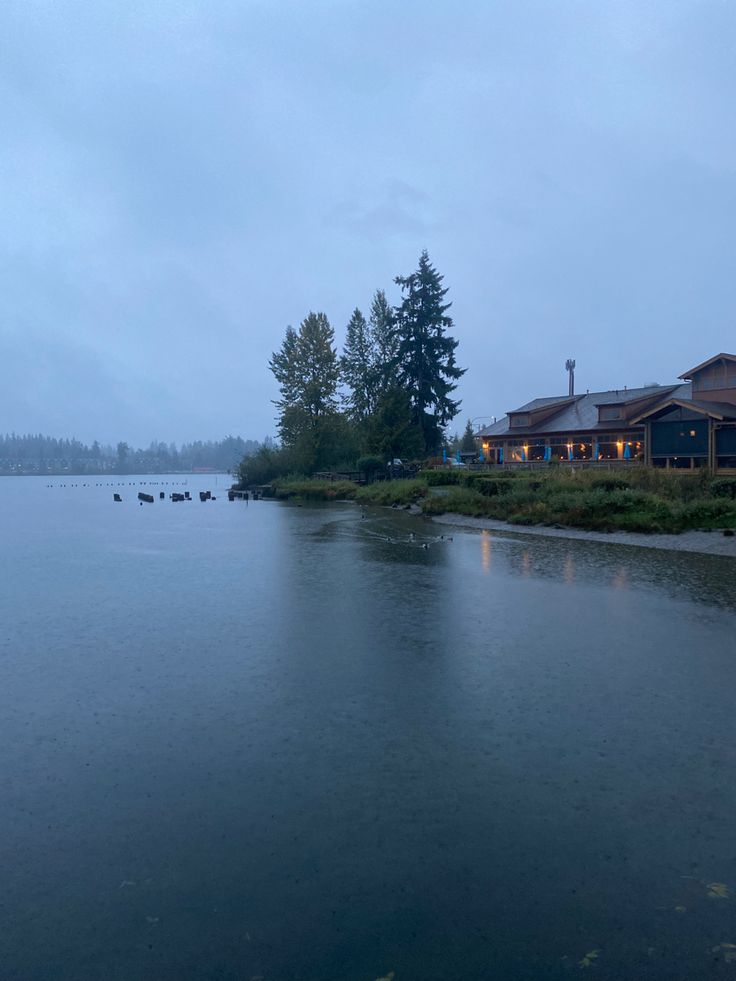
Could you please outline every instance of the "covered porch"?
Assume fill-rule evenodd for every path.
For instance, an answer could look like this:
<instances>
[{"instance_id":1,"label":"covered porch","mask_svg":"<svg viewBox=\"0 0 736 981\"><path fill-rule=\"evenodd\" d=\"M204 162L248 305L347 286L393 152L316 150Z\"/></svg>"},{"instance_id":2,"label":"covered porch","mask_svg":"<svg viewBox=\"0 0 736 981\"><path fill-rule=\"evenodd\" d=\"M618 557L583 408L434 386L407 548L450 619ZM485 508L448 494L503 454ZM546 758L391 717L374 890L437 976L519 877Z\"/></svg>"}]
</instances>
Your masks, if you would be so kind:
<instances>
[{"instance_id":1,"label":"covered porch","mask_svg":"<svg viewBox=\"0 0 736 981\"><path fill-rule=\"evenodd\" d=\"M551 434L543 436L518 436L503 438L486 438L481 442L482 455L485 462L498 465L511 465L538 463L571 463L642 462L644 458L644 429L635 433L617 432L576 434Z\"/></svg>"}]
</instances>

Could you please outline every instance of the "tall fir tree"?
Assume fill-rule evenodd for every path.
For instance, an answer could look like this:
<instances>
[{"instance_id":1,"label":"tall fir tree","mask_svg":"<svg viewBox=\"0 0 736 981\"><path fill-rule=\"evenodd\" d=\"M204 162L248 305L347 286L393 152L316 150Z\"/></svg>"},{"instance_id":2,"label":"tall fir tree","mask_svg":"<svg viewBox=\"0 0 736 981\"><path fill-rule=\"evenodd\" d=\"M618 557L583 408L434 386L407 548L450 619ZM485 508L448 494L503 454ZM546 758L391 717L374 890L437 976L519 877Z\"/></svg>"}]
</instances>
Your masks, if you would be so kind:
<instances>
[{"instance_id":1,"label":"tall fir tree","mask_svg":"<svg viewBox=\"0 0 736 981\"><path fill-rule=\"evenodd\" d=\"M372 354L373 387L376 396L395 384L395 377L397 350L397 340L394 330L394 321L393 310L383 290L377 290L372 300L369 317L369 325Z\"/></svg>"},{"instance_id":2,"label":"tall fir tree","mask_svg":"<svg viewBox=\"0 0 736 981\"><path fill-rule=\"evenodd\" d=\"M431 453L436 451L442 440L444 428L459 412L460 402L450 397L465 369L458 368L454 353L459 342L447 333L453 326L453 320L446 314L452 304L443 301L449 289L442 287L443 278L430 262L428 254L425 249L420 256L418 269L407 277L396 277L395 281L400 287L404 298L394 312L393 334L396 344L395 364L397 381L410 395L414 422L421 432L424 452Z\"/></svg>"},{"instance_id":3,"label":"tall fir tree","mask_svg":"<svg viewBox=\"0 0 736 981\"><path fill-rule=\"evenodd\" d=\"M363 424L375 409L375 379L374 354L371 335L368 324L362 312L356 307L347 326L346 339L340 363L342 378L349 390L344 400L348 417L357 424Z\"/></svg>"}]
</instances>

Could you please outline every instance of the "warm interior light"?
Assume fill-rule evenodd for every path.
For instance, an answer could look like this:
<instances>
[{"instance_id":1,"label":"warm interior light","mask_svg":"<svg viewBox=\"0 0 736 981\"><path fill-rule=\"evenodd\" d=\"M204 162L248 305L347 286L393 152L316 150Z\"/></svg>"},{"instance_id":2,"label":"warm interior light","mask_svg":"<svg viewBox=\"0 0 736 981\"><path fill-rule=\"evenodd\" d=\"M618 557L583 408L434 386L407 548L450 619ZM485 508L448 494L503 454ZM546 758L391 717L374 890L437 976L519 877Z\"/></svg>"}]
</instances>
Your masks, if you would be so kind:
<instances>
[{"instance_id":1,"label":"warm interior light","mask_svg":"<svg viewBox=\"0 0 736 981\"><path fill-rule=\"evenodd\" d=\"M696 433L695 429L690 431L690 436L693 437L695 437Z\"/></svg>"}]
</instances>

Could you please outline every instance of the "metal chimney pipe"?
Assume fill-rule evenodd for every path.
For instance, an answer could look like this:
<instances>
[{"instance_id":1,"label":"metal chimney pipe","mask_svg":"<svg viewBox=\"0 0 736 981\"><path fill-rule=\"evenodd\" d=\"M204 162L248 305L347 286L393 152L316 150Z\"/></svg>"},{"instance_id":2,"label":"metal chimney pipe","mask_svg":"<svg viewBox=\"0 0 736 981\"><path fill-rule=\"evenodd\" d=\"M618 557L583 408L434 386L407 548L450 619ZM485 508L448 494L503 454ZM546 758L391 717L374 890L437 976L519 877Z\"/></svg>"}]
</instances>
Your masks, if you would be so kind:
<instances>
[{"instance_id":1,"label":"metal chimney pipe","mask_svg":"<svg viewBox=\"0 0 736 981\"><path fill-rule=\"evenodd\" d=\"M565 367L569 374L569 397L574 397L574 371L576 364L575 359L566 359Z\"/></svg>"}]
</instances>

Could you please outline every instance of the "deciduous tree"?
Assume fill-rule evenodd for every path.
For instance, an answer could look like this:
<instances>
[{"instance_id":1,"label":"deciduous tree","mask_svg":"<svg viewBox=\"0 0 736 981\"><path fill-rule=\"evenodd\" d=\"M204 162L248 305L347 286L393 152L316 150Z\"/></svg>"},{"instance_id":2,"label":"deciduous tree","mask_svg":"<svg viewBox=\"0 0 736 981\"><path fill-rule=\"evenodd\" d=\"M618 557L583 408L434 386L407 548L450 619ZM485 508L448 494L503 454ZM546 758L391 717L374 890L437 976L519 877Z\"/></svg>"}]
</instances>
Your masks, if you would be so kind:
<instances>
[{"instance_id":1,"label":"deciduous tree","mask_svg":"<svg viewBox=\"0 0 736 981\"><path fill-rule=\"evenodd\" d=\"M338 407L336 395L339 373L337 353L334 344L334 332L325 313L310 313L302 322L298 332L288 327L280 350L273 354L269 365L279 385L280 397L275 403L279 410L278 428L283 445L294 449L296 459L306 472L323 465L327 444L332 444Z\"/></svg>"}]
</instances>

